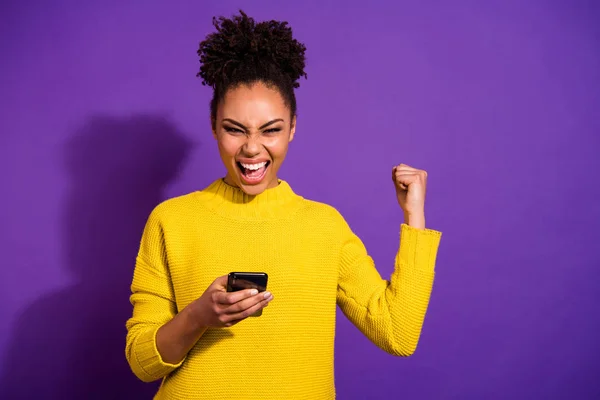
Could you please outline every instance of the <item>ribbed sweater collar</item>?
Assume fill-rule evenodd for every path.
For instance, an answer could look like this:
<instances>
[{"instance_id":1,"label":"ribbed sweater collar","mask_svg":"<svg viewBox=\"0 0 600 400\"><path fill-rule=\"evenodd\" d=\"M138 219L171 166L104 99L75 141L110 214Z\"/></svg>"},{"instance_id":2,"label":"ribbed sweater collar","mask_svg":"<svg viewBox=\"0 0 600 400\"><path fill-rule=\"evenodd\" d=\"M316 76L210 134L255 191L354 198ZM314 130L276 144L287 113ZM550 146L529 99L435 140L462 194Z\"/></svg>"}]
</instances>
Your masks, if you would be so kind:
<instances>
[{"instance_id":1,"label":"ribbed sweater collar","mask_svg":"<svg viewBox=\"0 0 600 400\"><path fill-rule=\"evenodd\" d=\"M231 186L221 178L215 181L202 191L200 193L202 197L202 201L205 206L223 216L235 219L250 220L272 219L289 217L296 211L302 197L295 194L287 182L283 180L279 180L278 186L268 189L257 195L248 195L239 188Z\"/></svg>"}]
</instances>

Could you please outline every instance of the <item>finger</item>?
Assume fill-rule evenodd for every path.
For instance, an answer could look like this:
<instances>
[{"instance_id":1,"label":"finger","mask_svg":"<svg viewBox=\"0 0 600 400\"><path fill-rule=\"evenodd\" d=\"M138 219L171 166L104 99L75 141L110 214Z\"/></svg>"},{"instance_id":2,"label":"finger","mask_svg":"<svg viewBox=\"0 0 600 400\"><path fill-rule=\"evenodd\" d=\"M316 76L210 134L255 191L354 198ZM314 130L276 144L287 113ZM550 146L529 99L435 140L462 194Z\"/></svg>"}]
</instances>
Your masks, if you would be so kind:
<instances>
[{"instance_id":1,"label":"finger","mask_svg":"<svg viewBox=\"0 0 600 400\"><path fill-rule=\"evenodd\" d=\"M414 169L406 166L403 164L399 164L401 165L394 166L392 170L392 180L396 181L395 180L397 175L401 173L405 173L417 171L417 170Z\"/></svg>"},{"instance_id":2,"label":"finger","mask_svg":"<svg viewBox=\"0 0 600 400\"><path fill-rule=\"evenodd\" d=\"M395 175L395 176L402 175L420 175L420 173L419 171L411 170L405 170L397 169Z\"/></svg>"},{"instance_id":3,"label":"finger","mask_svg":"<svg viewBox=\"0 0 600 400\"><path fill-rule=\"evenodd\" d=\"M395 168L398 172L400 170L413 171L418 171L418 169L417 169L405 164L400 164L395 167Z\"/></svg>"},{"instance_id":4,"label":"finger","mask_svg":"<svg viewBox=\"0 0 600 400\"><path fill-rule=\"evenodd\" d=\"M411 167L405 164L400 164L396 166L395 166L392 171L392 181L396 181L398 175L402 174L419 173L424 173L426 177L426 175L425 171L422 171Z\"/></svg>"},{"instance_id":5,"label":"finger","mask_svg":"<svg viewBox=\"0 0 600 400\"><path fill-rule=\"evenodd\" d=\"M421 174L415 173L398 173L396 176L396 180L400 182L413 182L419 180L423 179L422 178Z\"/></svg>"},{"instance_id":6,"label":"finger","mask_svg":"<svg viewBox=\"0 0 600 400\"><path fill-rule=\"evenodd\" d=\"M227 292L221 291L215 292L213 296L213 300L217 303L223 305L231 305L239 302L243 300L251 297L257 294L259 292L255 289L248 289L246 290L242 290L234 292Z\"/></svg>"},{"instance_id":7,"label":"finger","mask_svg":"<svg viewBox=\"0 0 600 400\"><path fill-rule=\"evenodd\" d=\"M414 170L401 169L397 169L395 175L397 176L401 174L418 174L418 171Z\"/></svg>"},{"instance_id":8,"label":"finger","mask_svg":"<svg viewBox=\"0 0 600 400\"><path fill-rule=\"evenodd\" d=\"M249 317L258 311L268 306L268 305L273 298L271 297L268 299L264 299L259 302L251 307L237 313L233 314L226 315L227 320L224 324L224 326L228 327L232 326Z\"/></svg>"},{"instance_id":9,"label":"finger","mask_svg":"<svg viewBox=\"0 0 600 400\"><path fill-rule=\"evenodd\" d=\"M408 186L412 184L421 180L421 179L420 175L416 174L398 174L400 175L396 175L396 182L399 186L405 190L406 190Z\"/></svg>"},{"instance_id":10,"label":"finger","mask_svg":"<svg viewBox=\"0 0 600 400\"><path fill-rule=\"evenodd\" d=\"M423 170L414 169L398 168L395 170L395 174L397 175L402 174L417 174L425 178L428 176L427 172Z\"/></svg>"},{"instance_id":11,"label":"finger","mask_svg":"<svg viewBox=\"0 0 600 400\"><path fill-rule=\"evenodd\" d=\"M230 320L229 322L225 323L225 326L231 326L252 315L258 311L266 307L270 302L274 298L270 297L269 299L264 299L258 303L251 307L245 310L235 314L232 314L229 316Z\"/></svg>"},{"instance_id":12,"label":"finger","mask_svg":"<svg viewBox=\"0 0 600 400\"><path fill-rule=\"evenodd\" d=\"M244 311L248 309L265 300L269 300L273 298L272 294L269 292L262 292L258 294L240 301L226 308L224 312L228 314L236 314Z\"/></svg>"},{"instance_id":13,"label":"finger","mask_svg":"<svg viewBox=\"0 0 600 400\"><path fill-rule=\"evenodd\" d=\"M397 171L395 175L396 179L400 176L404 175L409 176L407 175L412 175L416 176L424 182L426 182L427 178L427 174L425 171L419 170L415 170L417 171Z\"/></svg>"}]
</instances>

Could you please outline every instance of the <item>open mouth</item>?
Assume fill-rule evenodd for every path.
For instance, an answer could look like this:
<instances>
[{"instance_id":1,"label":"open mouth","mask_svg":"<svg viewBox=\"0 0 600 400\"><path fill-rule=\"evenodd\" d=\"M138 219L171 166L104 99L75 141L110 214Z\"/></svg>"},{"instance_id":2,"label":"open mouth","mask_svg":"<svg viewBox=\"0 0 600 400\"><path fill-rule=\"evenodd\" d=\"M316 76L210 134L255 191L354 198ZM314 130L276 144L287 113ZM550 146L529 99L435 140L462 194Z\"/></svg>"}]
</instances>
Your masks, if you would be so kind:
<instances>
[{"instance_id":1,"label":"open mouth","mask_svg":"<svg viewBox=\"0 0 600 400\"><path fill-rule=\"evenodd\" d=\"M270 164L270 161L265 161L258 163L246 163L236 162L236 164L241 173L241 177L244 182L250 184L256 184L261 182L265 176L268 168Z\"/></svg>"}]
</instances>

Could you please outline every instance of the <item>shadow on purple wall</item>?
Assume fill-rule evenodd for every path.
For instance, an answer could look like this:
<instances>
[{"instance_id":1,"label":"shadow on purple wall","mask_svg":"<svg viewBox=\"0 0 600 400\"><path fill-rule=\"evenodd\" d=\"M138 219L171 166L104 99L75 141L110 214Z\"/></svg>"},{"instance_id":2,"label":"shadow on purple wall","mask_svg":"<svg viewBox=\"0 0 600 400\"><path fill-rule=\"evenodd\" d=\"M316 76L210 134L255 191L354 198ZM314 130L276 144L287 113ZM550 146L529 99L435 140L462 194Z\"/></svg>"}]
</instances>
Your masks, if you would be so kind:
<instances>
[{"instance_id":1,"label":"shadow on purple wall","mask_svg":"<svg viewBox=\"0 0 600 400\"><path fill-rule=\"evenodd\" d=\"M135 378L125 359L125 322L132 312L128 300L135 258L144 225L151 209L164 199L163 191L166 185L176 177L193 145L166 119L149 114L127 118L94 117L66 143L64 156L71 183L66 199L63 218L64 265L74 277L74 285L40 298L24 311L18 320L5 362L6 374L0 382L0 399L150 399L156 391L158 384L145 384Z\"/></svg>"}]
</instances>

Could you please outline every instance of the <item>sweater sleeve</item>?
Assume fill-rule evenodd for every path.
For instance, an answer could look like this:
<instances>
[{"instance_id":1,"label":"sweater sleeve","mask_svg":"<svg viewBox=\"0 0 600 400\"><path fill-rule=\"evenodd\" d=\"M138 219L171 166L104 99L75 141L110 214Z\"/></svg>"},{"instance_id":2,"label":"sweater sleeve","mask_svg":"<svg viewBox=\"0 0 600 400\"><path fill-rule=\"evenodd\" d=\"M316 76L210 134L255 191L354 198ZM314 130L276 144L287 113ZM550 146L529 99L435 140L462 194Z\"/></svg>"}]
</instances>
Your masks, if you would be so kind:
<instances>
[{"instance_id":1,"label":"sweater sleeve","mask_svg":"<svg viewBox=\"0 0 600 400\"><path fill-rule=\"evenodd\" d=\"M136 262L131 289L132 293L130 299L133 309L132 317L126 323L127 332L126 343L126 357L131 368L135 375L144 382L151 382L162 378L174 370L182 364L183 360L177 364L170 364L163 361L156 345L156 334L159 328L173 318L177 312L174 293L168 269L164 236L162 225L155 209L150 216L143 233L139 251Z\"/></svg>"},{"instance_id":2,"label":"sweater sleeve","mask_svg":"<svg viewBox=\"0 0 600 400\"><path fill-rule=\"evenodd\" d=\"M434 270L441 233L430 229L417 229L402 223L399 248L395 260L395 269L389 280L382 279L360 239L347 227L341 253L341 262L338 281L337 302L341 309L353 324L375 344L386 352L398 356L411 356L417 347L429 301L434 279Z\"/></svg>"}]
</instances>

